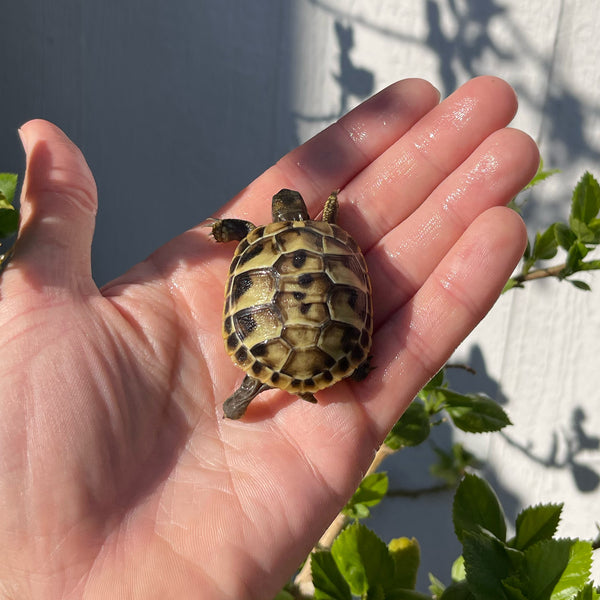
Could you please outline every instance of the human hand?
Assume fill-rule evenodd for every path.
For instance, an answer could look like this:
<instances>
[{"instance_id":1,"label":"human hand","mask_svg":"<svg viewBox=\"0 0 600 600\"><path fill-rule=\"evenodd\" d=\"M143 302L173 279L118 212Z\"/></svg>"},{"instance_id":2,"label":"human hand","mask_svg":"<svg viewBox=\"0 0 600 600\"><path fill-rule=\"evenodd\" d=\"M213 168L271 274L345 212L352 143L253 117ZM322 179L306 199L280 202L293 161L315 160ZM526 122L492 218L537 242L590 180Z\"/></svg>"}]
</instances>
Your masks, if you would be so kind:
<instances>
[{"instance_id":1,"label":"human hand","mask_svg":"<svg viewBox=\"0 0 600 600\"><path fill-rule=\"evenodd\" d=\"M22 200L22 224L15 256L0 280L0 598L101 598L270 598L281 587L353 492L379 444L417 392L493 304L524 249L526 234L520 218L504 206L534 174L539 160L534 142L521 132L505 128L517 109L513 91L501 80L485 77L470 81L439 105L436 90L421 80L406 80L391 86L282 159L238 195L218 215L265 223L270 222L270 197L282 187L300 190L314 216L331 190L341 187L339 224L350 232L365 252L373 284L375 321L373 361L377 368L363 383L343 382L317 394L319 403L313 406L275 389L255 398L241 422L222 419L222 403L240 383L243 373L232 364L224 349L221 332L223 289L234 245L217 244L198 226L178 237L100 291L91 279L90 252L96 206L95 184L81 154L56 127L38 120L21 128L28 161Z\"/></svg>"}]
</instances>

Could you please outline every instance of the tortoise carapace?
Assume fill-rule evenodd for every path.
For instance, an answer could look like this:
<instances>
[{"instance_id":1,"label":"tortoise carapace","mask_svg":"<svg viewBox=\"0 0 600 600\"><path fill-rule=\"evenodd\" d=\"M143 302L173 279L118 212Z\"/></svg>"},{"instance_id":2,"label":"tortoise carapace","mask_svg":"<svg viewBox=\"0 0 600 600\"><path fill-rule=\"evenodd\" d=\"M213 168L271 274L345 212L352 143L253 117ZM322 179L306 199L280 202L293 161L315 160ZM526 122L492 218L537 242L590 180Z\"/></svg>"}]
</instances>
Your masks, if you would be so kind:
<instances>
[{"instance_id":1,"label":"tortoise carapace","mask_svg":"<svg viewBox=\"0 0 600 600\"><path fill-rule=\"evenodd\" d=\"M358 246L349 234L335 223L338 207L337 192L333 192L325 202L322 221L310 220L304 201L298 192L282 188L272 199L272 223L258 227L247 221L235 219L216 220L212 226L212 234L217 242L239 241L230 268L226 287L223 321L223 335L227 352L246 375L239 389L223 403L224 415L232 420L240 418L253 398L265 389L280 388L311 402L316 402L313 393L348 377L363 379L368 372L373 326L371 285L365 260Z\"/></svg>"}]
</instances>

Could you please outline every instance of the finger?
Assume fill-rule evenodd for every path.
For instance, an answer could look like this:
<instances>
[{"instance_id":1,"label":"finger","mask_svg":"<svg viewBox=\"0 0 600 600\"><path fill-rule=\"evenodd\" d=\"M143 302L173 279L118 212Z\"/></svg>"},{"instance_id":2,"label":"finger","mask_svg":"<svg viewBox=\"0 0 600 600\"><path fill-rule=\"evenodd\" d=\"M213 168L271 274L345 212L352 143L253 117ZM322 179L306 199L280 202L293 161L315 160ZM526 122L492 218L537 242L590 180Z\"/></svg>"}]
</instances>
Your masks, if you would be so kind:
<instances>
[{"instance_id":1,"label":"finger","mask_svg":"<svg viewBox=\"0 0 600 600\"><path fill-rule=\"evenodd\" d=\"M469 157L489 135L506 126L513 118L517 108L516 94L506 82L493 77L480 77L469 81L428 113L392 146L352 180L340 194L340 225L352 233L364 252L406 218L433 192L440 183Z\"/></svg>"},{"instance_id":2,"label":"finger","mask_svg":"<svg viewBox=\"0 0 600 600\"><path fill-rule=\"evenodd\" d=\"M270 198L283 187L299 190L304 197L311 215L321 209L323 202L332 190L342 187L371 162L388 148L424 115L439 102L439 92L428 83L419 79L406 79L389 86L351 111L336 122L285 156L245 189L219 212L217 216L235 216L257 222L270 222Z\"/></svg>"},{"instance_id":3,"label":"finger","mask_svg":"<svg viewBox=\"0 0 600 600\"><path fill-rule=\"evenodd\" d=\"M373 353L379 366L378 377L368 378L361 384L361 397L371 399L364 402L364 408L371 415L381 436L386 433L427 379L441 368L457 346L492 307L512 271L522 255L526 242L526 230L520 217L512 210L502 207L496 207L487 211L476 219L424 283L420 290L379 329L374 338ZM395 402L389 396L390 390L402 390L403 401Z\"/></svg>"},{"instance_id":4,"label":"finger","mask_svg":"<svg viewBox=\"0 0 600 600\"><path fill-rule=\"evenodd\" d=\"M21 225L13 264L30 278L47 285L71 287L91 282L91 264L90 257L97 205L96 188L92 175L82 154L60 129L44 120L35 120L24 124L20 131L27 158L26 172L21 199Z\"/></svg>"},{"instance_id":5,"label":"finger","mask_svg":"<svg viewBox=\"0 0 600 600\"><path fill-rule=\"evenodd\" d=\"M503 129L493 134L457 169L440 184L417 210L378 242L367 254L373 288L376 320L375 325L384 322L392 312L403 305L421 286L439 262L477 216L491 207L507 204L526 184L534 174L539 163L539 154L534 141L521 131L510 129ZM392 285L396 293L389 293Z\"/></svg>"}]
</instances>

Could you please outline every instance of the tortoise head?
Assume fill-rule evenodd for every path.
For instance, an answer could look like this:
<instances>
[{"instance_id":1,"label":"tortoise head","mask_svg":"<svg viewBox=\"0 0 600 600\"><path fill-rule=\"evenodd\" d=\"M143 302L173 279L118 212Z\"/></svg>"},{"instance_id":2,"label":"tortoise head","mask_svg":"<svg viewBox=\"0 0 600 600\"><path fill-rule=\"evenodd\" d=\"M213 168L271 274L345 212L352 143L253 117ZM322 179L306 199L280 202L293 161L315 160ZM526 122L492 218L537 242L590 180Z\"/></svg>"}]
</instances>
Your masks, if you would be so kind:
<instances>
[{"instance_id":1,"label":"tortoise head","mask_svg":"<svg viewBox=\"0 0 600 600\"><path fill-rule=\"evenodd\" d=\"M272 216L273 222L294 221L298 221L309 220L308 212L303 199L299 192L287 189L283 189L273 196L272 203Z\"/></svg>"}]
</instances>

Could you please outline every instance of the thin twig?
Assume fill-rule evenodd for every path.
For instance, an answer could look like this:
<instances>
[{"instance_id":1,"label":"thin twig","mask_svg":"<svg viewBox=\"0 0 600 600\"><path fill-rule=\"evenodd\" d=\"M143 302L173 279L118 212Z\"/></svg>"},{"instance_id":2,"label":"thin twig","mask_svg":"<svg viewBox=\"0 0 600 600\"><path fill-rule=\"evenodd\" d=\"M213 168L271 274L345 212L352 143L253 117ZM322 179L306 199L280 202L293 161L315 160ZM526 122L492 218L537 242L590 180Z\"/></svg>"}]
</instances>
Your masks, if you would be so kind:
<instances>
[{"instance_id":1,"label":"thin twig","mask_svg":"<svg viewBox=\"0 0 600 600\"><path fill-rule=\"evenodd\" d=\"M514 276L512 279L518 283L521 283L525 281L533 280L548 277L555 277L559 276L560 272L566 268L566 264L561 264L546 268L536 269L527 273Z\"/></svg>"},{"instance_id":2,"label":"thin twig","mask_svg":"<svg viewBox=\"0 0 600 600\"><path fill-rule=\"evenodd\" d=\"M318 541L311 553L320 550L329 550L339 534L349 522L350 520L347 516L340 512ZM314 587L312 583L311 570L311 557L309 555L302 568L294 580L294 584L303 595L311 596L314 592ZM365 477L376 471L385 458L396 452L385 444L382 444L376 453L372 462L364 476Z\"/></svg>"}]
</instances>

